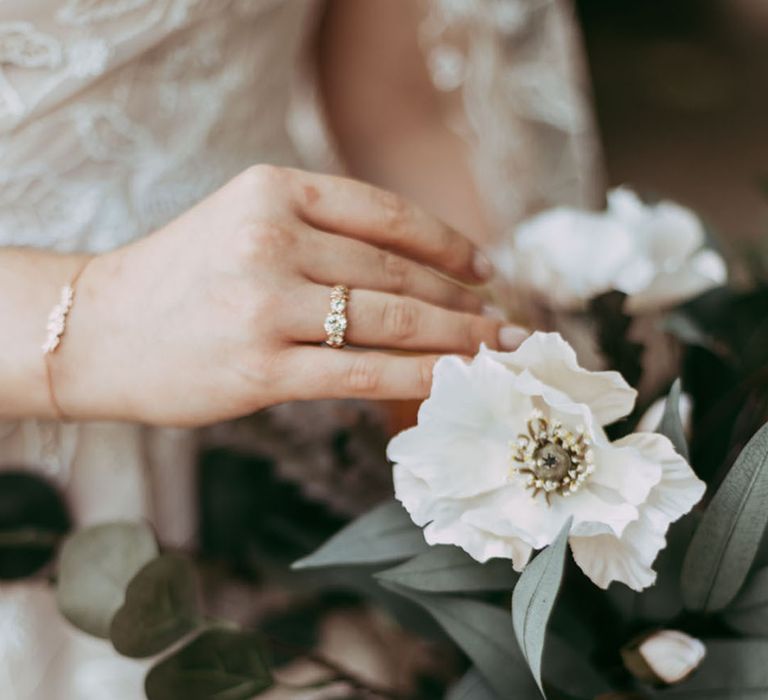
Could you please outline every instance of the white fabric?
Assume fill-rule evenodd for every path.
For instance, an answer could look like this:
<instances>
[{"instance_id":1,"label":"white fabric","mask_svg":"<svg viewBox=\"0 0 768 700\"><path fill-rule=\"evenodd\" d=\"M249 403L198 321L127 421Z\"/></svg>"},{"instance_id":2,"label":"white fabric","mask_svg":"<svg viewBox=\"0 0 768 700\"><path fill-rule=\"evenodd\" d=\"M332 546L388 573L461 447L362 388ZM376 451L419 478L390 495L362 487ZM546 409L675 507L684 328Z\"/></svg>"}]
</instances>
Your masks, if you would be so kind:
<instances>
[{"instance_id":1,"label":"white fabric","mask_svg":"<svg viewBox=\"0 0 768 700\"><path fill-rule=\"evenodd\" d=\"M0 245L32 245L66 251L111 249L154 230L254 162L301 163L286 125L293 79L314 0L4 0L0 5ZM193 441L188 432L110 424L66 425L26 421L0 425L0 466L38 467L64 487L78 525L121 518L150 518L165 543L188 547L194 534ZM118 658L109 645L76 632L56 613L49 588L34 583L0 587L0 695L9 700L137 700L143 697L144 664Z\"/></svg>"},{"instance_id":2,"label":"white fabric","mask_svg":"<svg viewBox=\"0 0 768 700\"><path fill-rule=\"evenodd\" d=\"M325 168L332 158L309 92L301 110L294 109L295 87L305 78L298 66L319 0L0 0L0 246L27 245L66 251L105 251L148 234L255 161ZM496 206L501 228L509 231L522 215L551 202L590 203L595 157L589 118L577 76L579 69L567 1L428 0L423 44L436 84L458 103L460 128L472 147L481 189ZM17 466L40 469L64 488L78 525L120 518L149 518L165 543L183 547L193 540L193 439L189 433L113 424L71 425L24 421L0 424L0 467ZM5 700L139 700L144 664L116 658L108 645L76 633L55 614L49 591L35 583L0 587L0 692ZM350 444L360 477L337 480L329 436L341 422L351 427L376 421L352 403L347 408L281 407L266 415L256 433L259 447L278 457L278 466L289 478L301 478L308 493L344 511L361 505L360 491L382 481L384 455L365 454L364 439Z\"/></svg>"}]
</instances>

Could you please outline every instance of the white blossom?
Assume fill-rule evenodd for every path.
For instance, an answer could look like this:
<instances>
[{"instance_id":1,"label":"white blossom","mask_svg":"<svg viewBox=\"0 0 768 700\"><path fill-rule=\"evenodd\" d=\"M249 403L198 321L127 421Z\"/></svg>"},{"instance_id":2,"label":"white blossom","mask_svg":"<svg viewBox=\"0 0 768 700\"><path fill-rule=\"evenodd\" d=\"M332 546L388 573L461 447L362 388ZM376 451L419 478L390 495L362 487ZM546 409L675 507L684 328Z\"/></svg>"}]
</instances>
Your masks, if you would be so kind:
<instances>
[{"instance_id":1,"label":"white blossom","mask_svg":"<svg viewBox=\"0 0 768 700\"><path fill-rule=\"evenodd\" d=\"M682 681L698 667L706 655L706 648L701 641L677 630L661 630L649 636L638 646L637 651L640 657L656 679L667 684L673 684Z\"/></svg>"},{"instance_id":2,"label":"white blossom","mask_svg":"<svg viewBox=\"0 0 768 700\"><path fill-rule=\"evenodd\" d=\"M588 577L603 588L618 580L639 591L656 581L652 565L665 540L667 527L698 503L706 488L666 437L652 433L635 433L611 444L602 428L631 412L637 394L617 372L589 372L578 365L574 350L557 334L535 333L513 353L498 353L483 347L470 364L457 357L444 357L436 364L431 395L420 407L418 425L394 437L387 450L394 467L395 492L417 525L423 526L427 543L458 545L480 562L496 557L509 558L518 571L525 566L533 550L549 546L569 517L573 517L569 540L574 559Z\"/></svg>"},{"instance_id":3,"label":"white blossom","mask_svg":"<svg viewBox=\"0 0 768 700\"><path fill-rule=\"evenodd\" d=\"M652 403L642 416L638 422L637 429L638 432L650 432L657 429L662 419L666 405L667 397L661 397ZM690 437L691 426L693 411L693 404L691 396L683 391L680 396L678 409L682 426L687 437Z\"/></svg>"},{"instance_id":4,"label":"white blossom","mask_svg":"<svg viewBox=\"0 0 768 700\"><path fill-rule=\"evenodd\" d=\"M513 285L530 290L554 308L565 310L581 310L591 298L613 289L628 294L626 308L629 313L644 313L675 305L725 283L727 276L725 262L718 253L707 247L704 226L692 211L672 202L664 201L654 205L645 205L633 191L619 187L608 194L608 208L601 213L563 207L548 210L522 223L516 232L513 245L500 248L495 255L498 268Z\"/></svg>"}]
</instances>

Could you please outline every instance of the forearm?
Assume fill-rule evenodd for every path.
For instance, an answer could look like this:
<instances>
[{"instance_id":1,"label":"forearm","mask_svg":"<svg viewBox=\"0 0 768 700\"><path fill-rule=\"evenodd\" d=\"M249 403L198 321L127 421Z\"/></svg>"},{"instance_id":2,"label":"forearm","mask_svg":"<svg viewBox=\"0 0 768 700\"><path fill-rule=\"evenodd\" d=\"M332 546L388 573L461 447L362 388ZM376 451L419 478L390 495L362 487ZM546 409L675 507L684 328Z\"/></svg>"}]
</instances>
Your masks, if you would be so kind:
<instances>
[{"instance_id":1,"label":"forearm","mask_svg":"<svg viewBox=\"0 0 768 700\"><path fill-rule=\"evenodd\" d=\"M49 313L59 299L61 288L70 282L85 260L85 256L63 255L30 249L0 249L0 336L3 342L0 346L0 419L31 417L49 418L55 416L48 392L45 361L41 347L46 335L46 324Z\"/></svg>"},{"instance_id":2,"label":"forearm","mask_svg":"<svg viewBox=\"0 0 768 700\"><path fill-rule=\"evenodd\" d=\"M340 149L351 174L391 190L400 192L463 232L477 243L485 243L493 238L494 232L484 204L477 190L471 167L471 158L465 143L437 117L431 119L414 120L395 138L377 140L373 138L356 140L347 138L341 141Z\"/></svg>"},{"instance_id":3,"label":"forearm","mask_svg":"<svg viewBox=\"0 0 768 700\"><path fill-rule=\"evenodd\" d=\"M406 195L478 242L485 242L493 237L494 231L474 181L468 145L449 126L451 104L432 85L418 41L418 28L422 19L420 5L409 0L371 0L363 4L352 0L334 0L329 4L318 38L318 67L327 116L339 150L349 171L356 176Z\"/></svg>"}]
</instances>

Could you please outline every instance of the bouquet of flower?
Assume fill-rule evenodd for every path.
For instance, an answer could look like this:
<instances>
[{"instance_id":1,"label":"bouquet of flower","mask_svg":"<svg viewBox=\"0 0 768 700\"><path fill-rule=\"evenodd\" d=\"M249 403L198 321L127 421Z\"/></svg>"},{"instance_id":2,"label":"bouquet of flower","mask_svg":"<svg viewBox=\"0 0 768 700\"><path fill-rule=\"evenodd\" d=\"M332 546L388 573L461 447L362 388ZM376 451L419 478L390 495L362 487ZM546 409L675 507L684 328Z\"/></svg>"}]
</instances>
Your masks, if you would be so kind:
<instances>
[{"instance_id":1,"label":"bouquet of flower","mask_svg":"<svg viewBox=\"0 0 768 700\"><path fill-rule=\"evenodd\" d=\"M554 209L524 224L504 258L507 277L553 313L589 320L592 364L622 368L638 382L658 343L677 345L679 362L666 369L667 397L658 403L651 391L638 411L638 393L616 370L582 368L572 346L558 333L536 332L512 354L482 349L470 363L453 356L437 362L431 396L420 408L417 425L396 436L388 445L396 497L351 524L296 567L373 566L379 584L427 611L466 656L472 667L448 693L450 700L638 698L768 698L768 571L763 541L768 521L768 378L764 287L725 291L725 266L720 255L707 245L703 226L691 212L669 202L647 207L630 191L616 190L603 214ZM674 373L683 374L684 395Z\"/></svg>"},{"instance_id":2,"label":"bouquet of flower","mask_svg":"<svg viewBox=\"0 0 768 700\"><path fill-rule=\"evenodd\" d=\"M464 655L467 672L447 690L449 700L602 700L766 698L768 694L768 380L768 277L755 254L726 289L726 267L695 214L669 202L648 206L628 190L616 190L601 214L556 208L525 223L499 258L511 294L526 296L550 330L533 333L514 353L499 353L483 346L472 360L445 356L435 367L431 396L420 407L417 425L392 438L386 453L393 466L394 497L348 525L294 568L340 570L331 580L384 596L403 627L444 634ZM275 684L262 635L203 614L190 561L161 552L145 524L111 523L81 530L67 540L60 553L56 583L60 610L77 628L110 640L118 653L135 658L160 656L146 677L149 700L251 700ZM336 672L363 695L367 688Z\"/></svg>"}]
</instances>

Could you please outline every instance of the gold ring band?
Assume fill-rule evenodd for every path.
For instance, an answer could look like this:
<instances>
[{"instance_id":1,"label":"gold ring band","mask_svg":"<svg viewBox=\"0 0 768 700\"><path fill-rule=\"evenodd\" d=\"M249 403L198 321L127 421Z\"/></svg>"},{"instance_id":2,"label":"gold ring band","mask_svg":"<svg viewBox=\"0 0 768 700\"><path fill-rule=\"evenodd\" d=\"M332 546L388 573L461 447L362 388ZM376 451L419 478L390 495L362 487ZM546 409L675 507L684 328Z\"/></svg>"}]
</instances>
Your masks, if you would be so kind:
<instances>
[{"instance_id":1,"label":"gold ring band","mask_svg":"<svg viewBox=\"0 0 768 700\"><path fill-rule=\"evenodd\" d=\"M326 344L331 347L337 349L342 348L346 345L345 336L348 324L346 312L349 299L349 289L343 285L336 285L331 289L330 296L330 311L326 317L324 327L326 334Z\"/></svg>"}]
</instances>

